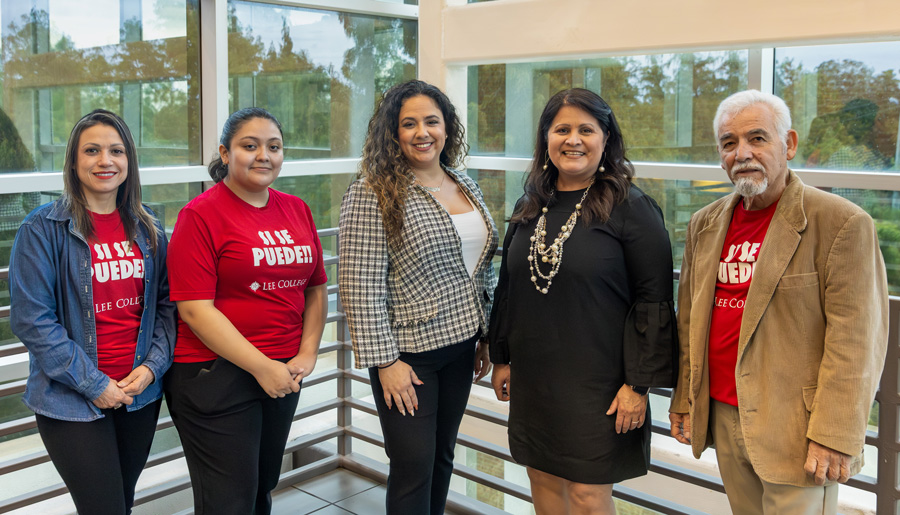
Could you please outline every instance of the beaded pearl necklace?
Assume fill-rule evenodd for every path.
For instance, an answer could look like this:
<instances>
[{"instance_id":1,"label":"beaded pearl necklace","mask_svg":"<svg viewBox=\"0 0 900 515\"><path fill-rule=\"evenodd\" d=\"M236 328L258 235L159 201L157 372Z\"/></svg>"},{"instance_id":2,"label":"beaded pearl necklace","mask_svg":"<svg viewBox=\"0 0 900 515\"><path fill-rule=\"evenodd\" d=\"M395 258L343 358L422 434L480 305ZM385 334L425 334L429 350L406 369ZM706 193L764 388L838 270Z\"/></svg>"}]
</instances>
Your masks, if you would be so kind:
<instances>
[{"instance_id":1,"label":"beaded pearl necklace","mask_svg":"<svg viewBox=\"0 0 900 515\"><path fill-rule=\"evenodd\" d=\"M545 239L547 234L546 225L546 215L549 207L543 207L541 215L536 225L534 233L530 238L530 252L527 257L531 274L530 280L538 291L546 295L552 283L552 279L558 274L562 259L564 242L570 237L578 218L581 213L582 205L588 194L594 182L593 178L579 201L575 206L575 210L569 217L566 223L561 226L561 230L550 246L546 246ZM539 261L543 263L550 263L550 271L545 275L539 268ZM546 285L542 288L538 283L538 278L546 280ZM552 197L555 192L550 192Z\"/></svg>"}]
</instances>

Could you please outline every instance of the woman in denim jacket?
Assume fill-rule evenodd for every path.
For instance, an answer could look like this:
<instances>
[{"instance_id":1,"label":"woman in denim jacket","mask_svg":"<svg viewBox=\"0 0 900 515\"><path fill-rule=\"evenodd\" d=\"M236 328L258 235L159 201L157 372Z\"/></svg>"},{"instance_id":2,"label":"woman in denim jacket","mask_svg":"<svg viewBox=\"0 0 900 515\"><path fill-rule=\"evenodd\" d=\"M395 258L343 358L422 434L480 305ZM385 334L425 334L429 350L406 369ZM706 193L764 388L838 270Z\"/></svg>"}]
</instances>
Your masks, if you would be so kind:
<instances>
[{"instance_id":1,"label":"woman in denim jacket","mask_svg":"<svg viewBox=\"0 0 900 515\"><path fill-rule=\"evenodd\" d=\"M36 415L37 425L50 457L70 491L79 514L130 514L137 480L148 456L161 403L161 378L171 363L175 337L174 305L169 300L165 232L153 213L142 205L136 152L132 136L122 119L109 111L95 110L81 119L74 127L68 142L64 165L64 192L58 200L35 209L23 222L14 241L9 270L12 330L30 351L30 370L23 401Z\"/></svg>"}]
</instances>

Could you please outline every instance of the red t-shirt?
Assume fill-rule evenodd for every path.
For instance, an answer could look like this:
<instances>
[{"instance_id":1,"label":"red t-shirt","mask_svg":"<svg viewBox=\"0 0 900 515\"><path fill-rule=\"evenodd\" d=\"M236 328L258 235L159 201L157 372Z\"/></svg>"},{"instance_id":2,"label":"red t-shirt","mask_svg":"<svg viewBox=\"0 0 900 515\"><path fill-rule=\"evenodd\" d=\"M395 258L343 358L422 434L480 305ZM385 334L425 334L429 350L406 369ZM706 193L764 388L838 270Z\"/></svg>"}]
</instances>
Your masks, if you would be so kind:
<instances>
[{"instance_id":1,"label":"red t-shirt","mask_svg":"<svg viewBox=\"0 0 900 515\"><path fill-rule=\"evenodd\" d=\"M170 298L174 301L214 299L214 305L228 318L238 331L268 357L274 359L293 357L298 352L303 328L302 314L305 306L304 289L327 282L321 247L309 207L297 197L270 189L266 207L257 208L241 200L222 181L188 203L180 213L168 249L167 263L170 282ZM187 325L179 319L174 361L181 363L200 362L214 359L218 356L201 342Z\"/></svg>"},{"instance_id":2,"label":"red t-shirt","mask_svg":"<svg viewBox=\"0 0 900 515\"><path fill-rule=\"evenodd\" d=\"M135 242L127 242L119 211L108 214L91 213L94 226L94 235L89 240L92 256L91 260L92 288L97 339L98 368L111 378L117 381L126 377L133 369L138 334L143 310L144 278L143 258Z\"/></svg>"},{"instance_id":3,"label":"red t-shirt","mask_svg":"<svg viewBox=\"0 0 900 515\"><path fill-rule=\"evenodd\" d=\"M744 307L761 246L776 208L777 202L762 210L747 211L740 201L735 209L724 243L718 269L714 303L710 326L708 359L710 374L710 398L735 406L738 405L735 374L738 346Z\"/></svg>"}]
</instances>

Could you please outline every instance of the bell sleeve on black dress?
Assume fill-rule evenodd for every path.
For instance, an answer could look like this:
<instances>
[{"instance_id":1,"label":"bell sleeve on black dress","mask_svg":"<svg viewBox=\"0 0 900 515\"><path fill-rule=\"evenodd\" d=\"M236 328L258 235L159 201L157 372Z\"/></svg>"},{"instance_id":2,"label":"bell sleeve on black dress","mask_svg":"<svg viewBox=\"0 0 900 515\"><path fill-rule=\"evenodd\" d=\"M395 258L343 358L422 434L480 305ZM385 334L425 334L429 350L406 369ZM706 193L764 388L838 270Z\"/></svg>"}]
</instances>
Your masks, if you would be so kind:
<instances>
[{"instance_id":1,"label":"bell sleeve on black dress","mask_svg":"<svg viewBox=\"0 0 900 515\"><path fill-rule=\"evenodd\" d=\"M489 324L490 330L488 336L490 361L495 364L510 364L508 339L508 326L509 318L507 313L509 280L507 264L509 247L517 227L516 223L510 223L504 238L498 282L494 294L494 300L491 311Z\"/></svg>"},{"instance_id":2,"label":"bell sleeve on black dress","mask_svg":"<svg viewBox=\"0 0 900 515\"><path fill-rule=\"evenodd\" d=\"M633 193L627 202L629 211L623 227L622 241L633 302L625 321L623 351L626 383L635 386L673 387L676 381L678 340L673 297L673 263L671 246L661 210L654 200L645 194L636 197Z\"/></svg>"}]
</instances>

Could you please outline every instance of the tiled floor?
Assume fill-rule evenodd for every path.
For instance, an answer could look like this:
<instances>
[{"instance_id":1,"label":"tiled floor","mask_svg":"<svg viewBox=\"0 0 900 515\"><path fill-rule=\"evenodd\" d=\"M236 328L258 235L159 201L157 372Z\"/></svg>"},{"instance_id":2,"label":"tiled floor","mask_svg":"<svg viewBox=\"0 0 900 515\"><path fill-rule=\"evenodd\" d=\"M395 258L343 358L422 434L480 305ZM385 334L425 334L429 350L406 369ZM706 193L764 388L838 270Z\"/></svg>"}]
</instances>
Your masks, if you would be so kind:
<instances>
[{"instance_id":1,"label":"tiled floor","mask_svg":"<svg viewBox=\"0 0 900 515\"><path fill-rule=\"evenodd\" d=\"M285 489L273 493L273 515L304 515L308 514L323 515L380 515L385 513L385 486L343 469L338 469Z\"/></svg>"}]
</instances>

